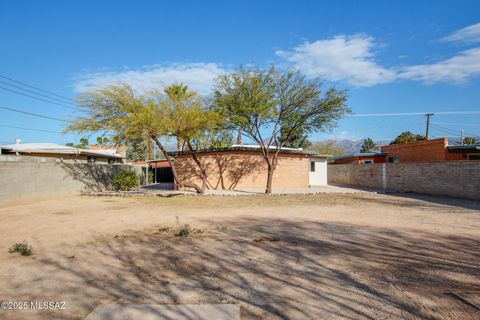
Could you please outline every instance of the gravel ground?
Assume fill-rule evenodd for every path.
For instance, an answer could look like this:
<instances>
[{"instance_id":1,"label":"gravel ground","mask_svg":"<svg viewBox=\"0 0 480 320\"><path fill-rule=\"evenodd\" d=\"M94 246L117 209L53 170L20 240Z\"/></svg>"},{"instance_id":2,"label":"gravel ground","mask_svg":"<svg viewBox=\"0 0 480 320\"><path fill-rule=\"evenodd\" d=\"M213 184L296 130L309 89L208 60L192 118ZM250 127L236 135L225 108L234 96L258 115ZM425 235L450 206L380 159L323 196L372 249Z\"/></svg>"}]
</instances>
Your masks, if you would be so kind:
<instances>
[{"instance_id":1,"label":"gravel ground","mask_svg":"<svg viewBox=\"0 0 480 320\"><path fill-rule=\"evenodd\" d=\"M170 198L150 197L113 198L97 197L73 197L0 207L0 296L2 301L65 301L65 310L0 310L0 319L83 319L100 304L240 304L243 319L480 319L480 311L473 306L479 301L480 285L480 202L432 197L357 193L352 194L222 197L175 196ZM12 243L25 241L33 247L33 255L25 257L7 252ZM185 223L189 225L189 235L185 237L176 236Z\"/></svg>"}]
</instances>

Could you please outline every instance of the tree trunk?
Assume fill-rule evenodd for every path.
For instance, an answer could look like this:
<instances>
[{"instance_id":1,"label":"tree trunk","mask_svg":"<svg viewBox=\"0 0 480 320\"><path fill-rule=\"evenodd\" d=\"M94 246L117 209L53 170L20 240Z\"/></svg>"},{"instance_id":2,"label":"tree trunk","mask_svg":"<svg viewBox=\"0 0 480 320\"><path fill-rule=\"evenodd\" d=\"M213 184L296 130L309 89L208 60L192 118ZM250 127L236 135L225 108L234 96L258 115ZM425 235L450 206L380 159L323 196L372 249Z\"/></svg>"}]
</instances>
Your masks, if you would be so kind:
<instances>
[{"instance_id":1,"label":"tree trunk","mask_svg":"<svg viewBox=\"0 0 480 320\"><path fill-rule=\"evenodd\" d=\"M153 146L152 139L149 139L148 143L149 153L149 159L147 160L152 160L153 158Z\"/></svg>"},{"instance_id":2,"label":"tree trunk","mask_svg":"<svg viewBox=\"0 0 480 320\"><path fill-rule=\"evenodd\" d=\"M272 189L273 175L276 168L277 160L277 156L278 155L274 154L272 159L270 159L266 158L267 164L267 182L265 192L265 194L270 194L272 193Z\"/></svg>"},{"instance_id":3,"label":"tree trunk","mask_svg":"<svg viewBox=\"0 0 480 320\"><path fill-rule=\"evenodd\" d=\"M160 142L157 137L153 136L152 137L152 138L155 142L161 151L164 155L169 164L173 174L174 180L175 189L177 189L180 187L190 187L195 189L197 193L204 193L200 187L194 183L190 182L181 181L178 177L174 163L171 158L169 154L168 156L167 150L164 147Z\"/></svg>"},{"instance_id":4,"label":"tree trunk","mask_svg":"<svg viewBox=\"0 0 480 320\"><path fill-rule=\"evenodd\" d=\"M268 165L267 178L267 182L265 192L265 194L271 194L272 192L272 187L273 175L273 171L270 165Z\"/></svg>"},{"instance_id":5,"label":"tree trunk","mask_svg":"<svg viewBox=\"0 0 480 320\"><path fill-rule=\"evenodd\" d=\"M238 129L238 133L236 141L236 145L237 144L241 145L242 143L242 129Z\"/></svg>"},{"instance_id":6,"label":"tree trunk","mask_svg":"<svg viewBox=\"0 0 480 320\"><path fill-rule=\"evenodd\" d=\"M196 152L193 147L190 140L188 139L186 139L186 143L192 155L192 157L195 162L199 168L200 170L202 181L202 186L201 188L202 192L200 193L204 193L205 191L206 186L207 182L207 173L197 155Z\"/></svg>"}]
</instances>

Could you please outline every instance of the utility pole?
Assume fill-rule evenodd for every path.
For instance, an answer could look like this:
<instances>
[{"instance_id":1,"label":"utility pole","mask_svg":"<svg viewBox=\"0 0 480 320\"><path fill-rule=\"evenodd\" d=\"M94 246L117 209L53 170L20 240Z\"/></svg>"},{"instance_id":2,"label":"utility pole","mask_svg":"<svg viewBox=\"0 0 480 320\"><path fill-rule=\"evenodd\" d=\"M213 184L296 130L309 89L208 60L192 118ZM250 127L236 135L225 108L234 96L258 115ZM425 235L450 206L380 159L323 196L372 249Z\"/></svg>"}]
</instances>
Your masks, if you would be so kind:
<instances>
[{"instance_id":1,"label":"utility pole","mask_svg":"<svg viewBox=\"0 0 480 320\"><path fill-rule=\"evenodd\" d=\"M464 145L463 130L462 128L461 133L461 145Z\"/></svg>"},{"instance_id":2,"label":"utility pole","mask_svg":"<svg viewBox=\"0 0 480 320\"><path fill-rule=\"evenodd\" d=\"M426 128L426 140L430 139L429 138L429 133L430 121L430 117L434 115L433 113L427 113L425 116L427 117Z\"/></svg>"}]
</instances>

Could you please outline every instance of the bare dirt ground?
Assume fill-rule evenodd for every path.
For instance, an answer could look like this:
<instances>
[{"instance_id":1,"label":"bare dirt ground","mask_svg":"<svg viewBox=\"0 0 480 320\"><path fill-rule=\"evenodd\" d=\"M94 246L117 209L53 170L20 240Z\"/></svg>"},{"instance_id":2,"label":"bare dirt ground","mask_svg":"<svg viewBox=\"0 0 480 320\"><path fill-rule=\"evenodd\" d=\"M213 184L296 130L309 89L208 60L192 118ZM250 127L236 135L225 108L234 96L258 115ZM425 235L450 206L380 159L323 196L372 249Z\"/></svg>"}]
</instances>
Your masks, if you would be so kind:
<instances>
[{"instance_id":1,"label":"bare dirt ground","mask_svg":"<svg viewBox=\"0 0 480 320\"><path fill-rule=\"evenodd\" d=\"M0 319L83 319L98 305L106 303L131 304L187 304L236 303L241 305L242 319L480 319L480 310L461 300L480 302L480 202L415 196L381 195L369 194L218 197L179 196L170 198L127 198L75 197L0 207L0 301L65 301L65 310L0 310ZM33 247L34 254L28 258L7 252L12 243L26 241ZM199 231L185 238L174 236L184 223Z\"/></svg>"}]
</instances>

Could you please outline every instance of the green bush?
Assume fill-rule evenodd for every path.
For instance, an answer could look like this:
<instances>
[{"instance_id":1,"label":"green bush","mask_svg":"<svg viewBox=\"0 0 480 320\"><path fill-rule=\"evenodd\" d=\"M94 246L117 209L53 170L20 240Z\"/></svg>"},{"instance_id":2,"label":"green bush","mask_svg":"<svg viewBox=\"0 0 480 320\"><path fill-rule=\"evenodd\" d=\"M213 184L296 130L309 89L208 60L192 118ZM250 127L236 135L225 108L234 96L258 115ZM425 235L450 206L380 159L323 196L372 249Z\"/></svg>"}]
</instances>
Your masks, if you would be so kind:
<instances>
[{"instance_id":1,"label":"green bush","mask_svg":"<svg viewBox=\"0 0 480 320\"><path fill-rule=\"evenodd\" d=\"M116 173L113 178L115 190L129 190L137 187L138 185L138 179L136 174L132 171L123 169Z\"/></svg>"},{"instance_id":2,"label":"green bush","mask_svg":"<svg viewBox=\"0 0 480 320\"><path fill-rule=\"evenodd\" d=\"M32 248L25 242L21 243L16 243L12 245L9 249L9 253L18 253L23 256L30 256L32 253Z\"/></svg>"},{"instance_id":3,"label":"green bush","mask_svg":"<svg viewBox=\"0 0 480 320\"><path fill-rule=\"evenodd\" d=\"M192 230L188 224L185 224L175 235L175 236L180 237L187 237L191 234Z\"/></svg>"}]
</instances>

